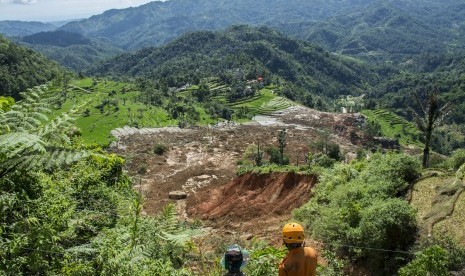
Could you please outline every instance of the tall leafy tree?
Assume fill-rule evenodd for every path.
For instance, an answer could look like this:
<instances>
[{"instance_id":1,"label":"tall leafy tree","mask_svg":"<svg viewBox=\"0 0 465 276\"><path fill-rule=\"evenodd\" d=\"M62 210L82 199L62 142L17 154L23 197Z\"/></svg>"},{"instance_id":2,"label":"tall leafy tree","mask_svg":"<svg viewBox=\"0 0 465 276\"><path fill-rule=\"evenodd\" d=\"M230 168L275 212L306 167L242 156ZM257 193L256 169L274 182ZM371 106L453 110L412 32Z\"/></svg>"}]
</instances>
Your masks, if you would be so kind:
<instances>
[{"instance_id":1,"label":"tall leafy tree","mask_svg":"<svg viewBox=\"0 0 465 276\"><path fill-rule=\"evenodd\" d=\"M452 102L441 103L439 96L439 91L437 87L435 87L428 91L427 91L423 98L421 96L418 92L412 93L413 102L409 109L413 116L414 121L418 129L423 134L425 146L424 144L422 164L425 169L429 164L430 146L434 129L443 122L443 121L451 111L453 107Z\"/></svg>"}]
</instances>

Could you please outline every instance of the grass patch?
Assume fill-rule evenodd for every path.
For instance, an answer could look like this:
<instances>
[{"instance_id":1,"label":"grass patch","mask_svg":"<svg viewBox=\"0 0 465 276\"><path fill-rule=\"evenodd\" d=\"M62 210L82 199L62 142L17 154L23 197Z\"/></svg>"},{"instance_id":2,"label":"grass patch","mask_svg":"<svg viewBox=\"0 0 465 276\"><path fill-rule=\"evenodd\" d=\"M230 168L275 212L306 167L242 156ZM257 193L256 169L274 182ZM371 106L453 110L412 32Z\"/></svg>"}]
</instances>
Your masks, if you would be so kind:
<instances>
[{"instance_id":1,"label":"grass patch","mask_svg":"<svg viewBox=\"0 0 465 276\"><path fill-rule=\"evenodd\" d=\"M161 108L143 104L138 99L140 92L136 90L134 84L104 80L97 80L90 78L84 78L71 81L64 100L59 109L55 111L55 116L63 112L76 111L77 118L75 123L80 128L83 142L93 144L106 145L115 139L109 132L114 129L126 126L142 127L154 127L177 126L179 121L171 118L167 111ZM276 95L269 89L265 88L261 90L255 96L235 102L228 102L224 91L229 87L219 79L211 78L207 84L216 92L210 99L225 104L237 111L243 107L247 107L250 119L255 114L266 114L289 107L295 103ZM192 105L200 115L197 124L201 125L212 124L216 122L198 102ZM190 97L192 92L200 87L193 85L178 94L182 97ZM238 122L244 122L249 120L244 118ZM57 88L57 93L62 90Z\"/></svg>"},{"instance_id":2,"label":"grass patch","mask_svg":"<svg viewBox=\"0 0 465 276\"><path fill-rule=\"evenodd\" d=\"M67 93L67 97L60 109L56 110L54 114L59 114L63 112L68 112L73 109L77 111L77 118L75 123L81 130L83 141L87 143L106 145L115 139L110 133L111 130L128 125L142 127L160 127L177 125L177 121L170 118L165 110L140 103L136 98L140 93L134 90L130 84L121 82L105 81L98 81L94 86L94 80L90 78L71 81L71 87ZM111 102L105 105L103 109L99 107L105 101Z\"/></svg>"},{"instance_id":3,"label":"grass patch","mask_svg":"<svg viewBox=\"0 0 465 276\"><path fill-rule=\"evenodd\" d=\"M462 192L465 188L463 183L453 175L445 174L444 175L425 178L417 182L414 186L412 194L411 205L417 209L417 218L421 230L421 234L425 236L431 233L436 233L447 234L455 237L465 243L465 235L463 231L463 222L465 218L465 193Z\"/></svg>"},{"instance_id":4,"label":"grass patch","mask_svg":"<svg viewBox=\"0 0 465 276\"><path fill-rule=\"evenodd\" d=\"M435 224L433 230L438 233L444 234L448 233L451 234L463 244L465 245L465 233L464 229L465 211L465 193L463 191L456 202L454 210L451 216Z\"/></svg>"}]
</instances>

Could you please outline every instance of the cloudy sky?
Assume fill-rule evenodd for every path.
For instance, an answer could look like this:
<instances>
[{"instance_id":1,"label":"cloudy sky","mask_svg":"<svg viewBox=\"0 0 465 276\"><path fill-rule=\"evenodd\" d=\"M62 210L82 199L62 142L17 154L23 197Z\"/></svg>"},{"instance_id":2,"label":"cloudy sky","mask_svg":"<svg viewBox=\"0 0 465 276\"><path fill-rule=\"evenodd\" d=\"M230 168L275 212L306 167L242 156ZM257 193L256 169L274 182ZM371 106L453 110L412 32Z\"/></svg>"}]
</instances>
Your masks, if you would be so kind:
<instances>
[{"instance_id":1,"label":"cloudy sky","mask_svg":"<svg viewBox=\"0 0 465 276\"><path fill-rule=\"evenodd\" d=\"M117 9L137 6L153 1L151 0L0 0L0 20L11 20L34 21L51 21L71 19L82 18L86 18L101 13L106 10L113 9Z\"/></svg>"}]
</instances>

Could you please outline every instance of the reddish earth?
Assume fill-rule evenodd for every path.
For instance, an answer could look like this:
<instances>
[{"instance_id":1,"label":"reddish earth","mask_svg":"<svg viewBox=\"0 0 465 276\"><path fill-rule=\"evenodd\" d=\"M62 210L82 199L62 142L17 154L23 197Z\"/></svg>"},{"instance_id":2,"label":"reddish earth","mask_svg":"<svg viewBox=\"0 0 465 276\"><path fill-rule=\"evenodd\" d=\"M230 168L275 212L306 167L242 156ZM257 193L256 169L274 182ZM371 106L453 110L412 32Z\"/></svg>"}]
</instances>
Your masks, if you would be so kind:
<instances>
[{"instance_id":1,"label":"reddish earth","mask_svg":"<svg viewBox=\"0 0 465 276\"><path fill-rule=\"evenodd\" d=\"M283 223L291 218L291 210L308 201L315 179L311 176L303 176L295 174L282 174L260 175L249 174L236 178L237 161L243 158L244 153L249 145L260 143L260 147L277 146L277 134L284 127L287 131L285 153L293 164L302 164L310 144L318 140L323 129L329 133L329 139L339 144L348 158L354 155L363 135L360 126L361 117L353 114L338 114L326 113L300 107L293 108L269 117L258 118L258 122L249 124L187 129L170 128L115 131L120 141L111 149L126 158L128 171L135 181L135 187L145 195L144 212L148 215L155 214L168 203L176 203L181 217L185 219L202 219L207 226L254 236L279 238L279 230ZM185 191L188 196L187 200L175 201L167 198L170 191ZM156 144L163 144L169 149L162 155L155 154L153 150Z\"/></svg>"},{"instance_id":2,"label":"reddish earth","mask_svg":"<svg viewBox=\"0 0 465 276\"><path fill-rule=\"evenodd\" d=\"M213 223L217 229L236 229L243 233L252 232L261 229L259 235L270 236L265 232L270 231L271 236L276 236L281 226L280 220L283 221L290 218L291 211L300 206L309 200L311 193L311 189L316 181L315 175L303 175L292 173L282 173L260 174L247 173L236 178L227 184L212 190L205 189L205 190L195 194L190 198L187 212L190 217L195 217Z\"/></svg>"}]
</instances>

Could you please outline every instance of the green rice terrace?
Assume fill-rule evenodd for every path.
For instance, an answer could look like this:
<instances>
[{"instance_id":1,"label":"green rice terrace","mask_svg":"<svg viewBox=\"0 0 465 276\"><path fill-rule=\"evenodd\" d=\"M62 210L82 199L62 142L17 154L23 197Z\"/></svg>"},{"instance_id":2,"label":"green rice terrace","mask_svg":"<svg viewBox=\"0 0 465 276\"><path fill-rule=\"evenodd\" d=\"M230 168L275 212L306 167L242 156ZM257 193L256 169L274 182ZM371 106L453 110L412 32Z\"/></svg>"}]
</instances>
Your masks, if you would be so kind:
<instances>
[{"instance_id":1,"label":"green rice terrace","mask_svg":"<svg viewBox=\"0 0 465 276\"><path fill-rule=\"evenodd\" d=\"M141 92L134 84L104 80L97 80L89 78L70 81L66 93L62 93L61 106L56 112L75 110L78 115L76 122L77 127L81 130L82 137L85 142L105 145L114 139L110 134L110 130L124 126L141 127L155 127L178 126L181 118L173 118L165 107L170 100L164 99L162 104L158 106L149 105L140 100ZM275 91L277 87L270 85L259 90L252 96L235 101L228 101L227 96L229 86L216 78L208 78L207 83L210 93L209 101L222 104L232 109L236 113L240 111L245 112L247 116L239 118L233 115L232 120L240 122L248 121L255 115L268 115L276 111L282 110L296 104L283 97L278 96ZM200 125L214 124L219 120L210 114L204 105L198 102L190 102L199 116L195 124ZM200 88L196 84L177 91L178 102L187 102L192 101L192 93Z\"/></svg>"},{"instance_id":2,"label":"green rice terrace","mask_svg":"<svg viewBox=\"0 0 465 276\"><path fill-rule=\"evenodd\" d=\"M379 124L381 129L382 136L390 138L394 138L398 139L400 144L405 145L414 145L421 146L421 143L418 139L419 133L414 124L397 115L390 111L381 109L375 110L364 110L360 112L367 116L371 120Z\"/></svg>"}]
</instances>

